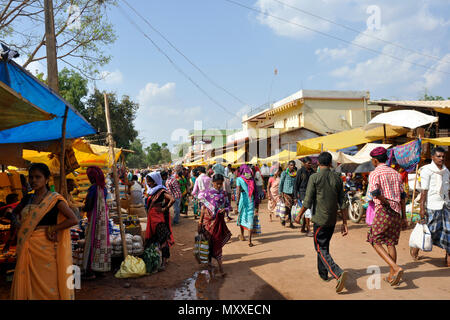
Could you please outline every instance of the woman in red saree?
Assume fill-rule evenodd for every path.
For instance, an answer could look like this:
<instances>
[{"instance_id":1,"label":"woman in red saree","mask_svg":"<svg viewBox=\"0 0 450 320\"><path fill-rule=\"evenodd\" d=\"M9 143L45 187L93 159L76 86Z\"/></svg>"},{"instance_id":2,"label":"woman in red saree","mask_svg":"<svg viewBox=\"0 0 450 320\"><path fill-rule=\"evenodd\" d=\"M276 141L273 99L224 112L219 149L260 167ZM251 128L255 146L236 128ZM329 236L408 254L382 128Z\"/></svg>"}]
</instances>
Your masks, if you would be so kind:
<instances>
[{"instance_id":1,"label":"woman in red saree","mask_svg":"<svg viewBox=\"0 0 450 320\"><path fill-rule=\"evenodd\" d=\"M175 200L172 196L162 184L162 179L159 172L152 172L146 177L149 188L149 196L147 200L148 216L147 214L146 241L146 246L151 243L158 243L162 253L162 264L159 271L165 270L167 263L167 261L170 257L170 248L174 243L174 241L169 212L170 207L174 204Z\"/></svg>"},{"instance_id":2,"label":"woman in red saree","mask_svg":"<svg viewBox=\"0 0 450 320\"><path fill-rule=\"evenodd\" d=\"M222 265L222 248L231 239L231 233L227 227L224 218L226 214L230 211L231 207L227 194L222 188L223 187L224 177L220 174L214 174L212 181L212 188L199 196L199 200L203 205L201 211L201 215L198 230L199 233L203 233L210 242L210 250L209 263L211 268L212 257L216 259L218 263L220 275L225 276Z\"/></svg>"}]
</instances>

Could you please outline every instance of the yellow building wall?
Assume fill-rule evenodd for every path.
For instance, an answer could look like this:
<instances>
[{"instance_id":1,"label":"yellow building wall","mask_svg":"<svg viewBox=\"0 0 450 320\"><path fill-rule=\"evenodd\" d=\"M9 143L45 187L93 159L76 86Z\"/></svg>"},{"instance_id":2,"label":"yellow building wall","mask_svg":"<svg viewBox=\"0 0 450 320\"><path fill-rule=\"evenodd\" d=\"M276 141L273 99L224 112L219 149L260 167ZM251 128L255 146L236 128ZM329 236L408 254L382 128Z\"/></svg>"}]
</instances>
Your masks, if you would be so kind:
<instances>
[{"instance_id":1,"label":"yellow building wall","mask_svg":"<svg viewBox=\"0 0 450 320\"><path fill-rule=\"evenodd\" d=\"M246 128L259 128L264 127L273 123L274 127L280 129L304 127L323 134L332 133L364 126L366 124L365 119L364 100L311 100L305 99L304 104L300 107L296 107L280 112L257 123L246 122Z\"/></svg>"}]
</instances>

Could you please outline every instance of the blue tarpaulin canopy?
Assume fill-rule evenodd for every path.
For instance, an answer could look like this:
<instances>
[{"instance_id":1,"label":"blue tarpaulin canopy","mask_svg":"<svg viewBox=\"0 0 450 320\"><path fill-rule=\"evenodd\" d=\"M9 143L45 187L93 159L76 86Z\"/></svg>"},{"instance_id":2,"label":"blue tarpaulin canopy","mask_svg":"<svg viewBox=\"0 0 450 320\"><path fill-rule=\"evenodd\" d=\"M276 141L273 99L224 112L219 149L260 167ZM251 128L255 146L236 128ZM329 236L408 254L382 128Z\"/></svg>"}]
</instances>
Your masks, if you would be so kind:
<instances>
[{"instance_id":1,"label":"blue tarpaulin canopy","mask_svg":"<svg viewBox=\"0 0 450 320\"><path fill-rule=\"evenodd\" d=\"M51 120L34 122L10 129L0 131L0 143L18 143L42 141L62 139L62 127L64 114L66 105L69 107L66 128L66 138L71 139L93 134L97 131L92 127L80 113L66 101L27 71L12 61L8 61L0 60L0 80L18 93L24 98L43 110L57 116Z\"/></svg>"}]
</instances>

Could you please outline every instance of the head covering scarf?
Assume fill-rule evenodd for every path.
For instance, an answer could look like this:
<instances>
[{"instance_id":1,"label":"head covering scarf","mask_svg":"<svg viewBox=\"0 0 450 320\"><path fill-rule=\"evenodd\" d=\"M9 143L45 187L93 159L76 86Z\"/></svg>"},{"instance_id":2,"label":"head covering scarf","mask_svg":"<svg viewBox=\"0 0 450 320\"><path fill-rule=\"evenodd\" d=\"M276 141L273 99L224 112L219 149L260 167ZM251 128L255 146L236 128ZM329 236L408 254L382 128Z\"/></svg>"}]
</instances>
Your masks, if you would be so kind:
<instances>
[{"instance_id":1,"label":"head covering scarf","mask_svg":"<svg viewBox=\"0 0 450 320\"><path fill-rule=\"evenodd\" d=\"M229 209L230 205L228 198L223 190L218 190L214 188L209 188L211 189L207 190L199 195L199 200L212 214L212 220L214 220L219 210L224 209Z\"/></svg>"},{"instance_id":2,"label":"head covering scarf","mask_svg":"<svg viewBox=\"0 0 450 320\"><path fill-rule=\"evenodd\" d=\"M149 194L152 195L154 194L161 189L163 189L167 190L167 189L162 183L162 178L159 172L152 172L145 177L147 178L149 177L155 182L156 186L152 188L149 187Z\"/></svg>"},{"instance_id":3,"label":"head covering scarf","mask_svg":"<svg viewBox=\"0 0 450 320\"><path fill-rule=\"evenodd\" d=\"M240 167L240 178L242 178L246 183L248 187L249 195L249 197L250 199L252 195L255 188L255 184L253 178L253 174L252 170L246 165L245 164ZM251 175L252 177L252 178L248 179L245 176L246 173Z\"/></svg>"},{"instance_id":4,"label":"head covering scarf","mask_svg":"<svg viewBox=\"0 0 450 320\"><path fill-rule=\"evenodd\" d=\"M103 172L99 167L95 166L90 166L89 168L88 166L86 173L88 177L90 180L91 182L92 180L102 189L106 188L105 187L105 178Z\"/></svg>"},{"instance_id":5,"label":"head covering scarf","mask_svg":"<svg viewBox=\"0 0 450 320\"><path fill-rule=\"evenodd\" d=\"M220 174L225 177L225 167L220 164L215 164L212 169L213 169L215 175L216 174Z\"/></svg>"}]
</instances>

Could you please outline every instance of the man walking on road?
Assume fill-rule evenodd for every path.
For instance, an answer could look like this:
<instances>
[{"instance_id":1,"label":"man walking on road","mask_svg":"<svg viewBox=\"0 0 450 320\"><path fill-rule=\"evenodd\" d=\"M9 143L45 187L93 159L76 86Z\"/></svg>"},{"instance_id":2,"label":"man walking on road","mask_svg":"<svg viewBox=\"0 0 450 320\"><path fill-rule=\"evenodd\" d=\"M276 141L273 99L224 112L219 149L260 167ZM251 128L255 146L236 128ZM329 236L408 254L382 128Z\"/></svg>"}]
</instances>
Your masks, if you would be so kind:
<instances>
[{"instance_id":1,"label":"man walking on road","mask_svg":"<svg viewBox=\"0 0 450 320\"><path fill-rule=\"evenodd\" d=\"M396 245L397 245L402 227L406 228L407 224L405 206L405 201L406 195L404 191L401 175L395 170L385 164L388 158L386 149L382 147L377 147L369 154L372 158L372 164L376 169L369 174L369 187L368 191L372 195L375 206L375 216L369 230L367 240L373 247L377 253L390 267L390 273L388 277L383 279L393 286L398 285L403 274L403 269L396 263L397 259ZM387 252L383 245L387 245Z\"/></svg>"},{"instance_id":2,"label":"man walking on road","mask_svg":"<svg viewBox=\"0 0 450 320\"><path fill-rule=\"evenodd\" d=\"M173 207L174 207L174 215L173 219L172 224L175 225L179 224L180 208L182 196L180 185L178 181L179 178L175 172L174 174L169 177L166 183L166 188L170 191L175 200Z\"/></svg>"},{"instance_id":3,"label":"man walking on road","mask_svg":"<svg viewBox=\"0 0 450 320\"><path fill-rule=\"evenodd\" d=\"M264 184L264 190L267 190L268 181L270 177L270 168L266 165L268 164L263 164L260 170L261 174L263 178Z\"/></svg>"},{"instance_id":4,"label":"man walking on road","mask_svg":"<svg viewBox=\"0 0 450 320\"><path fill-rule=\"evenodd\" d=\"M420 209L421 223L427 223L432 236L433 244L446 250L445 261L445 265L450 268L450 208L449 187L450 173L445 164L445 150L439 146L431 151L432 163L422 167L420 171L421 185L422 191L420 203ZM411 255L416 261L418 258L419 249L411 248ZM424 219L427 215L427 221Z\"/></svg>"},{"instance_id":5,"label":"man walking on road","mask_svg":"<svg viewBox=\"0 0 450 320\"><path fill-rule=\"evenodd\" d=\"M295 188L297 169L295 165L295 161L291 160L288 164L288 168L282 173L279 186L279 192L285 204L286 208L286 217L281 222L282 225L285 226L286 220L289 220L289 227L294 228L291 217L291 210L293 206L296 202L295 193Z\"/></svg>"},{"instance_id":6,"label":"man walking on road","mask_svg":"<svg viewBox=\"0 0 450 320\"><path fill-rule=\"evenodd\" d=\"M306 191L308 183L310 176L315 172L312 168L312 161L310 157L306 157L302 160L301 158L302 166L297 172L296 181L296 195L299 206L302 206L304 200L306 195ZM307 233L307 236L312 237L314 236L310 231L311 210L310 209L305 212L305 218L301 230L302 233Z\"/></svg>"},{"instance_id":7,"label":"man walking on road","mask_svg":"<svg viewBox=\"0 0 450 320\"><path fill-rule=\"evenodd\" d=\"M322 152L318 158L320 168L317 173L311 175L307 186L306 193L300 213L296 220L297 224L307 209L313 208L312 220L314 224L314 244L318 259L318 272L321 279L325 281L329 281L328 273L337 280L336 292L339 293L343 290L347 276L347 272L342 270L334 261L331 256L329 251L330 241L333 235L337 219L337 215L339 208L342 214L343 224L341 230L342 235L346 236L348 232L346 214L348 213L343 208L344 194L342 181L338 175L331 171L332 155L327 152Z\"/></svg>"}]
</instances>

